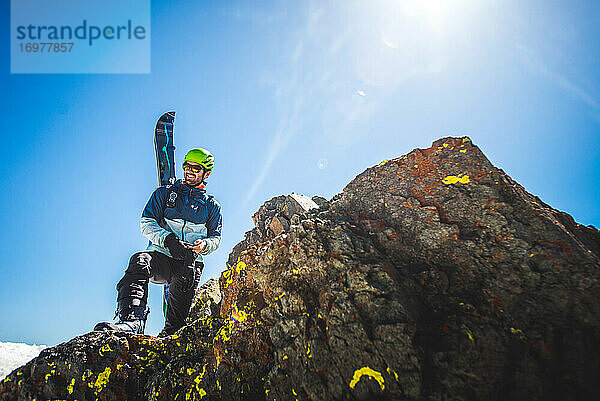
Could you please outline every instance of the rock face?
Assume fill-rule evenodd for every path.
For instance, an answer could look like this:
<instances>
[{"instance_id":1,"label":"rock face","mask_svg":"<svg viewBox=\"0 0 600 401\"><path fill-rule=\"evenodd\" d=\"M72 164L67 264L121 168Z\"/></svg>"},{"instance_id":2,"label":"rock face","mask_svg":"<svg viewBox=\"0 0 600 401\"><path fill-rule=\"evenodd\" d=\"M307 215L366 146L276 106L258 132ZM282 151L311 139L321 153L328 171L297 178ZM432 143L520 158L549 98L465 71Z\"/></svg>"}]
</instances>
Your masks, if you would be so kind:
<instances>
[{"instance_id":1,"label":"rock face","mask_svg":"<svg viewBox=\"0 0 600 401\"><path fill-rule=\"evenodd\" d=\"M254 400L585 400L600 399L600 234L595 228L579 225L568 215L554 209L526 191L501 170L494 167L468 138L443 138L429 147L367 169L330 201L319 197L311 199L294 194L271 199L253 216L256 225L234 249L217 286L214 280L204 285L191 312L188 325L168 339L112 333L90 333L48 350L0 383L0 399L192 400L197 399Z\"/></svg>"}]
</instances>

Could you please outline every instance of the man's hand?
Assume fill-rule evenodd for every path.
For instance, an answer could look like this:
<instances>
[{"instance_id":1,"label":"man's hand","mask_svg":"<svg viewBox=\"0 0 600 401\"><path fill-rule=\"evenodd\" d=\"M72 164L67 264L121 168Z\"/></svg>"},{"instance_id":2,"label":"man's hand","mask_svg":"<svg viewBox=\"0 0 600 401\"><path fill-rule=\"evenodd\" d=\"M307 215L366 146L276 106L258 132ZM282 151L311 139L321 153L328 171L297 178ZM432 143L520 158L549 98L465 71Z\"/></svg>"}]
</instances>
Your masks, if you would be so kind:
<instances>
[{"instance_id":1,"label":"man's hand","mask_svg":"<svg viewBox=\"0 0 600 401\"><path fill-rule=\"evenodd\" d=\"M189 252L188 248L188 244L181 240L177 238L177 236L173 233L171 233L165 238L164 243L165 247L168 249L174 259L183 260L188 252Z\"/></svg>"},{"instance_id":2,"label":"man's hand","mask_svg":"<svg viewBox=\"0 0 600 401\"><path fill-rule=\"evenodd\" d=\"M206 249L206 245L207 246L205 241L201 239L198 239L192 244L187 245L188 249L190 249L197 253L197 254L200 253Z\"/></svg>"}]
</instances>

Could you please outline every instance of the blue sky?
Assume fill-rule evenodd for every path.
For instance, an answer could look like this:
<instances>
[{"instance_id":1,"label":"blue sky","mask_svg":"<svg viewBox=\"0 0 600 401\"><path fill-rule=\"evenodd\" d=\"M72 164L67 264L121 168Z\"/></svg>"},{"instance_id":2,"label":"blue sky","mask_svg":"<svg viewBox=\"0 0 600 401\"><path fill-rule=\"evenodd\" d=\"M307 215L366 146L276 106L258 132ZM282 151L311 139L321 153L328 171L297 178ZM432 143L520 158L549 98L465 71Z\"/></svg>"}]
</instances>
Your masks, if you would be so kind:
<instances>
[{"instance_id":1,"label":"blue sky","mask_svg":"<svg viewBox=\"0 0 600 401\"><path fill-rule=\"evenodd\" d=\"M2 7L3 36L1 76L3 121L0 174L2 178L0 250L1 340L53 345L89 331L97 321L113 318L117 285L131 254L144 248L147 242L139 230L139 216L156 183L152 136L156 119L165 111L176 109L176 156L179 166L187 148L202 146L214 152L217 161L207 189L222 203L224 219L222 248L208 257L204 278L219 277L230 250L252 226L251 215L269 197L292 192L331 197L366 167L429 145L439 137L469 135L494 164L553 207L568 212L581 224L600 226L598 177L600 166L600 3L592 1L492 0L301 1L155 2L151 5L151 74L68 74L10 75L9 2ZM162 328L159 286L151 285L148 333L155 334Z\"/></svg>"}]
</instances>

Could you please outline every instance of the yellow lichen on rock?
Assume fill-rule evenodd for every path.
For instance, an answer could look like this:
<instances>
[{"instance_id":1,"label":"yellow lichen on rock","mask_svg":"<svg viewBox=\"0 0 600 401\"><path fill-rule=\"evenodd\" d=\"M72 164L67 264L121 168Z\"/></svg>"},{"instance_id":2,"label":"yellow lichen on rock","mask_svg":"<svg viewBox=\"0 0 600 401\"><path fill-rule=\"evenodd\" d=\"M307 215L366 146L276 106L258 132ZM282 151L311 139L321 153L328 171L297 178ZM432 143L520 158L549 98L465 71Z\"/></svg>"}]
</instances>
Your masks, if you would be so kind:
<instances>
[{"instance_id":1,"label":"yellow lichen on rock","mask_svg":"<svg viewBox=\"0 0 600 401\"><path fill-rule=\"evenodd\" d=\"M76 378L72 378L70 383L67 387L68 394L72 394L74 389L75 379Z\"/></svg>"},{"instance_id":2,"label":"yellow lichen on rock","mask_svg":"<svg viewBox=\"0 0 600 401\"><path fill-rule=\"evenodd\" d=\"M224 285L226 289L233 281L232 272L230 269L223 272L223 276L226 280L225 285Z\"/></svg>"},{"instance_id":3,"label":"yellow lichen on rock","mask_svg":"<svg viewBox=\"0 0 600 401\"><path fill-rule=\"evenodd\" d=\"M110 375L111 373L111 369L110 367L106 367L104 371L99 374L94 385L95 391L95 395L98 395L104 388L108 384Z\"/></svg>"},{"instance_id":4,"label":"yellow lichen on rock","mask_svg":"<svg viewBox=\"0 0 600 401\"><path fill-rule=\"evenodd\" d=\"M282 291L282 293L280 295L273 299L274 302L279 300L281 298L286 294L285 291Z\"/></svg>"},{"instance_id":5,"label":"yellow lichen on rock","mask_svg":"<svg viewBox=\"0 0 600 401\"><path fill-rule=\"evenodd\" d=\"M113 350L111 349L109 344L104 344L100 350L99 353L101 356L104 356L104 352L112 352Z\"/></svg>"},{"instance_id":6,"label":"yellow lichen on rock","mask_svg":"<svg viewBox=\"0 0 600 401\"><path fill-rule=\"evenodd\" d=\"M463 324L461 327L465 332L470 340L470 341L474 343L474 338L471 331L470 330L467 326Z\"/></svg>"},{"instance_id":7,"label":"yellow lichen on rock","mask_svg":"<svg viewBox=\"0 0 600 401\"><path fill-rule=\"evenodd\" d=\"M442 181L445 184L466 183L470 183L470 179L468 175L465 175L461 174L457 176L450 175L444 178Z\"/></svg>"},{"instance_id":8,"label":"yellow lichen on rock","mask_svg":"<svg viewBox=\"0 0 600 401\"><path fill-rule=\"evenodd\" d=\"M239 273L240 272L246 268L246 263L241 261L237 263L235 267L236 271L237 272Z\"/></svg>"},{"instance_id":9,"label":"yellow lichen on rock","mask_svg":"<svg viewBox=\"0 0 600 401\"><path fill-rule=\"evenodd\" d=\"M526 338L523 331L520 329L516 329L512 327L510 329L511 333L518 336L521 340L525 340Z\"/></svg>"},{"instance_id":10,"label":"yellow lichen on rock","mask_svg":"<svg viewBox=\"0 0 600 401\"><path fill-rule=\"evenodd\" d=\"M186 392L186 400L197 400L196 394L200 395L200 399L207 395L207 392L202 388L200 386L203 377L206 372L206 366L203 366L202 372L197 375L194 379L195 385ZM188 368L187 371L190 376L194 371L194 369Z\"/></svg>"},{"instance_id":11,"label":"yellow lichen on rock","mask_svg":"<svg viewBox=\"0 0 600 401\"><path fill-rule=\"evenodd\" d=\"M45 377L44 382L47 382L50 377L55 373L55 370L53 369L49 372L51 373L46 374Z\"/></svg>"},{"instance_id":12,"label":"yellow lichen on rock","mask_svg":"<svg viewBox=\"0 0 600 401\"><path fill-rule=\"evenodd\" d=\"M388 369L386 369L388 373L388 374L393 375L396 381L399 381L398 374L393 370L389 367L386 368Z\"/></svg>"},{"instance_id":13,"label":"yellow lichen on rock","mask_svg":"<svg viewBox=\"0 0 600 401\"><path fill-rule=\"evenodd\" d=\"M373 378L379 383L381 390L385 390L384 380L381 374L374 370L369 367L364 367L359 369L354 372L353 378L350 383L350 388L354 388L363 376L367 376Z\"/></svg>"}]
</instances>

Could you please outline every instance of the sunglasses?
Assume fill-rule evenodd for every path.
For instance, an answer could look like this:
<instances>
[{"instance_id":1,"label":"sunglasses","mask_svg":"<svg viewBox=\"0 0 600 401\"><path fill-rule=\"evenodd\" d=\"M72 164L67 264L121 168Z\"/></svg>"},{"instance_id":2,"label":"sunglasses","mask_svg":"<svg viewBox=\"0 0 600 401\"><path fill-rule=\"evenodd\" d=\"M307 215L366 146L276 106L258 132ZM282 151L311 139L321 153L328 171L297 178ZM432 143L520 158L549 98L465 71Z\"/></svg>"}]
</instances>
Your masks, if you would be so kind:
<instances>
[{"instance_id":1,"label":"sunglasses","mask_svg":"<svg viewBox=\"0 0 600 401\"><path fill-rule=\"evenodd\" d=\"M185 171L190 170L194 173L199 173L205 170L204 169L202 166L192 165L187 162L186 162L184 163L183 164L183 170Z\"/></svg>"}]
</instances>

